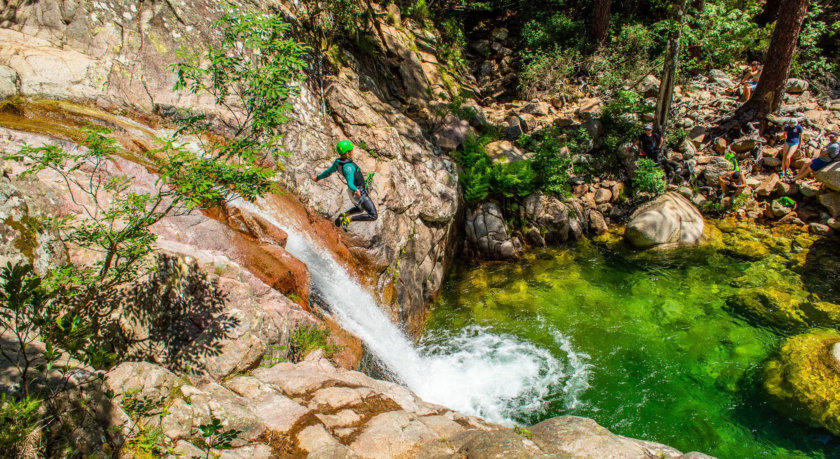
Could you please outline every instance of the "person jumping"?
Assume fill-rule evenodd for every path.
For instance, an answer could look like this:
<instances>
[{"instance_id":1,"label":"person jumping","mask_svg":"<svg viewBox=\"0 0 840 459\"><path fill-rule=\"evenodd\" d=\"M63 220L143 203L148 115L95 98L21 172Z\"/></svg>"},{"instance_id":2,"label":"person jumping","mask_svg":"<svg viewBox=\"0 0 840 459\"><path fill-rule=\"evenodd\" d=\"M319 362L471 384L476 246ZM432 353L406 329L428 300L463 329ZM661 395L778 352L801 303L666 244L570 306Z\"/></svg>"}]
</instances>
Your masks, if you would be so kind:
<instances>
[{"instance_id":1,"label":"person jumping","mask_svg":"<svg viewBox=\"0 0 840 459\"><path fill-rule=\"evenodd\" d=\"M361 170L352 160L350 156L354 146L349 140L342 140L336 144L336 150L340 157L333 162L331 166L320 174L311 178L316 182L326 178L340 170L340 175L348 186L348 192L354 206L341 214L335 219L335 225L345 231L349 230L348 226L351 221L376 221L378 216L375 206L368 193L369 184Z\"/></svg>"}]
</instances>

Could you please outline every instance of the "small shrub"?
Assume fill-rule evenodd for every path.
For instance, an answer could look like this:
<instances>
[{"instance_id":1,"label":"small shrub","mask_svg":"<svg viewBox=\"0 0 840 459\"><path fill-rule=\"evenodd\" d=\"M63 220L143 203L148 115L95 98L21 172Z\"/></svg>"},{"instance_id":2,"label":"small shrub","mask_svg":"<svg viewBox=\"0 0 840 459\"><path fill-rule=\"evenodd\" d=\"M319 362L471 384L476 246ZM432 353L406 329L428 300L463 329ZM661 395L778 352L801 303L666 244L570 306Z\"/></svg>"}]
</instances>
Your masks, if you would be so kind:
<instances>
[{"instance_id":1,"label":"small shrub","mask_svg":"<svg viewBox=\"0 0 840 459\"><path fill-rule=\"evenodd\" d=\"M688 137L688 133L685 129L679 128L675 128L668 131L666 143L669 148L673 150L680 150L683 143Z\"/></svg>"},{"instance_id":2,"label":"small shrub","mask_svg":"<svg viewBox=\"0 0 840 459\"><path fill-rule=\"evenodd\" d=\"M325 357L332 357L343 349L343 346L333 344L328 341L331 333L329 329L310 324L304 324L294 329L289 338L289 360L293 362L299 362L310 352L316 349L323 349Z\"/></svg>"},{"instance_id":3,"label":"small shrub","mask_svg":"<svg viewBox=\"0 0 840 459\"><path fill-rule=\"evenodd\" d=\"M533 436L532 432L528 429L524 427L519 426L515 426L513 430L516 434L528 439L533 439Z\"/></svg>"},{"instance_id":4,"label":"small shrub","mask_svg":"<svg viewBox=\"0 0 840 459\"><path fill-rule=\"evenodd\" d=\"M665 179L665 173L656 163L649 159L645 158L641 158L636 161L636 174L632 180L633 186L637 191L658 194L663 193L667 187Z\"/></svg>"},{"instance_id":5,"label":"small shrub","mask_svg":"<svg viewBox=\"0 0 840 459\"><path fill-rule=\"evenodd\" d=\"M415 0L413 4L408 7L405 11L405 15L413 19L422 26L425 22L429 17L430 13L429 9L425 0Z\"/></svg>"},{"instance_id":6,"label":"small shrub","mask_svg":"<svg viewBox=\"0 0 840 459\"><path fill-rule=\"evenodd\" d=\"M588 35L585 22L579 19L575 19L561 12L556 12L550 16L537 18L529 21L523 26L521 34L523 44L526 50L535 51L548 49L554 47L558 43L563 43L566 48L583 48L586 44Z\"/></svg>"},{"instance_id":7,"label":"small shrub","mask_svg":"<svg viewBox=\"0 0 840 459\"><path fill-rule=\"evenodd\" d=\"M233 441L237 439L242 432L234 429L225 430L220 420L214 417L210 423L200 425L199 430L202 436L196 439L192 442L206 453L205 459L212 457L217 457L212 450L221 451L231 449Z\"/></svg>"},{"instance_id":8,"label":"small shrub","mask_svg":"<svg viewBox=\"0 0 840 459\"><path fill-rule=\"evenodd\" d=\"M548 94L555 95L561 92L566 80L576 72L576 66L581 54L573 50L565 50L556 49L546 52L540 51L533 54L526 62L519 76L520 82L520 89L529 100L541 94Z\"/></svg>"},{"instance_id":9,"label":"small shrub","mask_svg":"<svg viewBox=\"0 0 840 459\"><path fill-rule=\"evenodd\" d=\"M603 147L609 152L617 152L625 143L633 141L643 132L643 126L638 120L639 114L652 112L654 108L646 104L640 95L632 91L619 91L613 99L605 105L601 119L604 127Z\"/></svg>"},{"instance_id":10,"label":"small shrub","mask_svg":"<svg viewBox=\"0 0 840 459\"><path fill-rule=\"evenodd\" d=\"M268 344L268 351L263 355L263 359L259 366L266 368L270 368L279 363L288 362L288 358L286 358L287 353L287 346Z\"/></svg>"},{"instance_id":11,"label":"small shrub","mask_svg":"<svg viewBox=\"0 0 840 459\"><path fill-rule=\"evenodd\" d=\"M467 62L465 58L465 50L467 45L467 41L461 24L457 18L451 15L448 15L437 22L437 27L440 34L440 43L438 47L438 55L442 60L448 64L449 68L457 72L467 68Z\"/></svg>"},{"instance_id":12,"label":"small shrub","mask_svg":"<svg viewBox=\"0 0 840 459\"><path fill-rule=\"evenodd\" d=\"M19 457L26 448L27 438L40 426L40 417L38 413L41 404L40 400L28 397L18 401L4 394L0 394L0 450L9 457Z\"/></svg>"}]
</instances>

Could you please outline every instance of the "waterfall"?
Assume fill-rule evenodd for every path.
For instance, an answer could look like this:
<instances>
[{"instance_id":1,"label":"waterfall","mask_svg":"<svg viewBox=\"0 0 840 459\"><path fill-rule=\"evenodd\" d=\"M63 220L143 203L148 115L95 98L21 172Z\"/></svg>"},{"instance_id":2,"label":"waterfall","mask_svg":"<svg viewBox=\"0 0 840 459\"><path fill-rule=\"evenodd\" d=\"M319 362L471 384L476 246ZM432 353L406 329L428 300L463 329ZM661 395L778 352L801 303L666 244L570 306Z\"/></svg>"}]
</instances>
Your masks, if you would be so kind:
<instances>
[{"instance_id":1,"label":"waterfall","mask_svg":"<svg viewBox=\"0 0 840 459\"><path fill-rule=\"evenodd\" d=\"M286 231L288 235L286 250L309 267L312 290L324 300L337 321L343 328L361 338L371 353L379 359L390 375L426 401L497 423L511 425L517 416L542 412L551 394L568 393L573 399L579 391L568 391L569 382L585 380L588 366L576 364L587 356L576 356L569 346L568 353L571 364L559 361L548 351L510 336L493 333L483 327L473 326L434 340L435 344L416 347L402 330L390 321L372 296L333 258L332 254L291 225L283 223L257 206L238 200L234 205L262 217Z\"/></svg>"}]
</instances>

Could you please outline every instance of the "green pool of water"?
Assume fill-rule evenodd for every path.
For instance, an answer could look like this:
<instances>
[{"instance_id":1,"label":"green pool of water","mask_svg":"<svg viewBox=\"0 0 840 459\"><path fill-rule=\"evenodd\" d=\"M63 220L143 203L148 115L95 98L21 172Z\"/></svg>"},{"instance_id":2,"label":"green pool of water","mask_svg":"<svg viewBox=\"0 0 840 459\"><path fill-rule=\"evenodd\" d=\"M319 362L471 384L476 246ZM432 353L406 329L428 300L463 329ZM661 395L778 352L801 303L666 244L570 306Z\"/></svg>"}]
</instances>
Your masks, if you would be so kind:
<instances>
[{"instance_id":1,"label":"green pool of water","mask_svg":"<svg viewBox=\"0 0 840 459\"><path fill-rule=\"evenodd\" d=\"M802 285L801 273L782 268L778 257L769 256L756 262L728 255L724 249L708 247L639 253L615 243L582 242L562 248L532 252L516 263L456 266L433 310L420 344L445 351L447 336L471 326L485 327L495 333L508 335L546 349L559 360L580 359L565 373L578 372L585 378L575 389L559 381L537 410L510 412L515 421L526 426L557 415L587 416L620 435L664 443L685 451L699 451L723 458L786 457L840 457L840 440L825 430L794 421L776 411L762 389L761 366L787 335L746 320L728 309L725 299L737 289L733 280L747 272L763 273L768 282ZM837 279L823 275L821 281L830 287ZM822 293L837 302L835 290Z\"/></svg>"}]
</instances>

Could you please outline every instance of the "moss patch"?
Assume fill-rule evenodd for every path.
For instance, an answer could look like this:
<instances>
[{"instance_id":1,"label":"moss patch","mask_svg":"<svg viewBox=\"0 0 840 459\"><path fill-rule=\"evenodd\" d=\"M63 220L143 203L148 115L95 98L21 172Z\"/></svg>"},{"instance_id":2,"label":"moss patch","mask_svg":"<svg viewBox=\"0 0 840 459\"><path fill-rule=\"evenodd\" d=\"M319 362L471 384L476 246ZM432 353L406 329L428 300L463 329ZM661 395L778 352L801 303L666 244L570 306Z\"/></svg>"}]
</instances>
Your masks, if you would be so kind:
<instances>
[{"instance_id":1,"label":"moss patch","mask_svg":"<svg viewBox=\"0 0 840 459\"><path fill-rule=\"evenodd\" d=\"M840 342L840 333L835 330L817 330L810 333L788 339L783 345L777 358L768 362L764 374L764 387L778 402L778 407L783 411L803 420L820 424L835 434L840 435L840 372L833 361L831 349L834 344Z\"/></svg>"}]
</instances>

